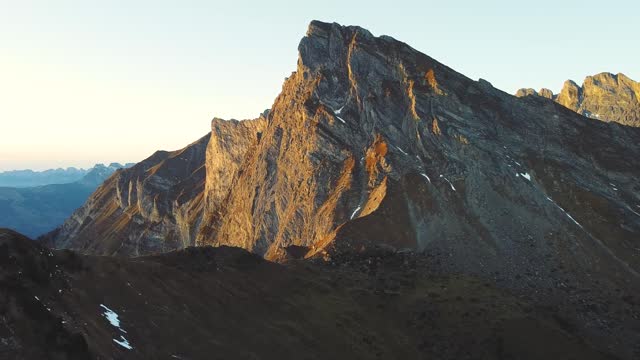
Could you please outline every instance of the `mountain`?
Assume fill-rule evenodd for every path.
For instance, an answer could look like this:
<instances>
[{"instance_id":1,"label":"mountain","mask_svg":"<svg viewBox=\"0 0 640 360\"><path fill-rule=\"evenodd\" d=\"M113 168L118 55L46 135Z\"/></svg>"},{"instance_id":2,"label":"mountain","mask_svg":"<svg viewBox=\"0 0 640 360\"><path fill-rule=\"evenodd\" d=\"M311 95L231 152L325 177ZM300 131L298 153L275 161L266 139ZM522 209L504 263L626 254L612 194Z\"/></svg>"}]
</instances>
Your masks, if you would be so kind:
<instances>
[{"instance_id":1,"label":"mountain","mask_svg":"<svg viewBox=\"0 0 640 360\"><path fill-rule=\"evenodd\" d=\"M640 311L637 296L640 292L640 185L640 128L592 120L540 96L515 97L498 90L485 80L474 81L389 36L375 37L363 28L313 21L300 44L297 69L285 82L271 109L262 116L261 126L249 125L243 136L238 136L238 124L215 121L204 159L203 179L182 170L168 187L149 188L148 199L160 199L168 193L200 193L202 207L187 220L188 241L176 241L168 226L160 232L122 230L136 220L144 230L183 214L181 209L163 217L126 216L107 221L96 221L114 214L145 211L150 215L163 213L154 201L125 202L122 194L140 193L141 187L131 185L147 181L142 171L123 184L110 180L57 232L44 239L54 248L67 248L90 254L144 255L180 248L188 244L241 247L267 259L282 262L298 258L332 262L346 254L383 247L400 251L416 251L424 255L436 273L470 276L566 314L573 319L563 325L603 350L628 359L640 357ZM183 179L201 179L203 186L188 185ZM163 161L155 158L149 165L162 167ZM98 197L105 202L90 205Z\"/></svg>"},{"instance_id":2,"label":"mountain","mask_svg":"<svg viewBox=\"0 0 640 360\"><path fill-rule=\"evenodd\" d=\"M216 209L224 199L248 149L257 141L266 124L265 114L256 119L241 121L216 119L212 120L212 132L181 150L170 152L160 151L134 166L119 172L107 180L97 192L60 227L41 239L55 247L75 249L85 253L136 256L173 250L195 245L196 237L203 215L208 223L217 215ZM205 167L205 157L215 159ZM203 213L205 205L210 212Z\"/></svg>"},{"instance_id":3,"label":"mountain","mask_svg":"<svg viewBox=\"0 0 640 360\"><path fill-rule=\"evenodd\" d=\"M23 170L17 170L0 172L0 187L30 187L54 184L61 184L74 182L79 180L88 173L91 169L78 169L74 167L70 167L66 169L51 169L43 171Z\"/></svg>"},{"instance_id":4,"label":"mountain","mask_svg":"<svg viewBox=\"0 0 640 360\"><path fill-rule=\"evenodd\" d=\"M166 251L192 245L191 235L200 223L205 174L204 163L206 147L209 141L210 134L179 151L158 151L148 158L127 169L117 172L107 179L72 216L53 232L45 236L46 240L53 243L58 247L73 247L89 253L135 255Z\"/></svg>"},{"instance_id":5,"label":"mountain","mask_svg":"<svg viewBox=\"0 0 640 360\"><path fill-rule=\"evenodd\" d=\"M520 89L515 95L519 97L530 95L538 95L553 100L574 111L591 118L608 122L613 121L629 126L640 127L640 83L633 80L622 74L601 73L596 75L586 77L582 86L578 86L573 80L566 80L560 93L556 95L549 89L541 89L539 93L532 89Z\"/></svg>"},{"instance_id":6,"label":"mountain","mask_svg":"<svg viewBox=\"0 0 640 360\"><path fill-rule=\"evenodd\" d=\"M65 221L77 208L81 206L103 181L118 169L123 168L122 164L113 163L108 166L98 164L91 169L81 178L75 182L63 184L54 184L32 187L17 188L7 187L0 187L0 226L11 228L33 237L49 232Z\"/></svg>"},{"instance_id":7,"label":"mountain","mask_svg":"<svg viewBox=\"0 0 640 360\"><path fill-rule=\"evenodd\" d=\"M84 256L68 251L50 251L12 231L0 230L0 358L23 359L293 359L423 359L614 359L597 349L566 324L574 320L570 315L542 307L474 278L458 275L441 276L431 272L429 259L413 253L395 253L383 250L359 253L341 260L289 262L282 265L269 262L242 249L225 247L203 247L136 259Z\"/></svg>"}]
</instances>

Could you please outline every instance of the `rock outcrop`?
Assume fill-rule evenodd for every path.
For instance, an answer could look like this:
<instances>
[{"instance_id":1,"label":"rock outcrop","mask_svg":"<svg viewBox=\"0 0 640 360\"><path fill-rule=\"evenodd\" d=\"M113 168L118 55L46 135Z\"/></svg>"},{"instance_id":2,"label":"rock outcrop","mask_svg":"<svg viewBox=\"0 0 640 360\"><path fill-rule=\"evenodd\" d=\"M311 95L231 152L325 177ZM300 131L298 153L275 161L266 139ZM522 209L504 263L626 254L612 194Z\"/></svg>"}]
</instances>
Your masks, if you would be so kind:
<instances>
[{"instance_id":1,"label":"rock outcrop","mask_svg":"<svg viewBox=\"0 0 640 360\"><path fill-rule=\"evenodd\" d=\"M521 97L531 95L537 95L554 100L566 107L587 117L607 122L611 121L634 127L640 127L640 83L634 81L623 74L600 73L586 78L582 86L577 85L573 80L567 80L559 94L555 95L548 89L541 89L539 93L532 89L521 89L517 91L516 96Z\"/></svg>"},{"instance_id":2,"label":"rock outcrop","mask_svg":"<svg viewBox=\"0 0 640 360\"><path fill-rule=\"evenodd\" d=\"M85 253L105 255L122 255L133 256L155 252L162 252L194 244L192 238L198 226L202 211L205 176L204 162L206 149L209 139L208 135L181 150L170 152L160 150L148 158L130 168L119 171L106 180L87 201L84 205L80 208L56 230L44 236L40 239L52 247L72 249Z\"/></svg>"},{"instance_id":3,"label":"rock outcrop","mask_svg":"<svg viewBox=\"0 0 640 360\"><path fill-rule=\"evenodd\" d=\"M43 237L43 241L55 248L65 248L91 254L137 256L169 251L195 245L197 233L204 215L206 225L212 222L234 179L248 149L257 145L260 135L266 124L266 119L262 114L258 119L241 121L217 119L212 120L212 132L181 150L171 152L159 151L130 169L123 170L107 180L93 195L82 208L78 210L59 228Z\"/></svg>"},{"instance_id":4,"label":"rock outcrop","mask_svg":"<svg viewBox=\"0 0 640 360\"><path fill-rule=\"evenodd\" d=\"M210 235L213 231L212 228L220 219L222 209L234 182L238 177L243 175L244 169L252 165L244 163L247 152L252 151L260 144L262 134L267 124L266 118L268 111L255 120L235 121L225 121L217 118L212 121L212 130L210 140L206 152L206 175L204 195L204 218L197 243L201 245L210 242Z\"/></svg>"}]
</instances>

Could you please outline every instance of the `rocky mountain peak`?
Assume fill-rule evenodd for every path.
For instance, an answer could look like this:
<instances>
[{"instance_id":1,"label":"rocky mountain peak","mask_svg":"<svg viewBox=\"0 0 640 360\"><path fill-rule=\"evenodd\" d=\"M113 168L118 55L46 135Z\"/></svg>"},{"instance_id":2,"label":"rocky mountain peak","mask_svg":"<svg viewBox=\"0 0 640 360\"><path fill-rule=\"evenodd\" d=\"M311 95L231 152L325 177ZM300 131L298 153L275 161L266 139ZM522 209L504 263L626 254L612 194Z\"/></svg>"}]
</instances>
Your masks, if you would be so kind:
<instances>
[{"instance_id":1,"label":"rocky mountain peak","mask_svg":"<svg viewBox=\"0 0 640 360\"><path fill-rule=\"evenodd\" d=\"M616 289L640 290L640 260L633 248L640 232L640 190L636 182L640 174L640 129L590 120L548 99L550 91L540 90L541 96L512 97L483 81L473 81L403 43L386 36L376 37L362 28L314 21L300 43L297 70L287 79L269 111L255 120L233 121L213 119L211 134L180 151L157 153L131 169L117 172L59 231L53 244L92 253L135 256L193 245L236 246L269 259L287 262L291 258L321 259L330 264L345 254L389 249L403 253L423 252L435 270L479 276L516 290L567 298L567 310L612 299ZM570 81L556 101L583 107L588 91ZM627 350L640 340L623 327L610 330L606 346L616 347L621 338ZM625 312L581 314L586 325L606 318L620 321ZM580 296L568 297L561 293L568 283Z\"/></svg>"},{"instance_id":2,"label":"rocky mountain peak","mask_svg":"<svg viewBox=\"0 0 640 360\"><path fill-rule=\"evenodd\" d=\"M538 94L543 97L548 99L552 99L554 98L554 94L553 93L550 89L545 88L541 88Z\"/></svg>"},{"instance_id":3,"label":"rocky mountain peak","mask_svg":"<svg viewBox=\"0 0 640 360\"><path fill-rule=\"evenodd\" d=\"M553 100L570 109L590 118L608 122L611 121L630 126L640 126L640 83L634 81L623 74L615 74L604 72L591 76L587 76L581 86L571 80L565 81L561 92L555 96L549 89L541 89L540 93L532 89L521 89L517 91L516 96L521 97L532 95L538 95Z\"/></svg>"}]
</instances>

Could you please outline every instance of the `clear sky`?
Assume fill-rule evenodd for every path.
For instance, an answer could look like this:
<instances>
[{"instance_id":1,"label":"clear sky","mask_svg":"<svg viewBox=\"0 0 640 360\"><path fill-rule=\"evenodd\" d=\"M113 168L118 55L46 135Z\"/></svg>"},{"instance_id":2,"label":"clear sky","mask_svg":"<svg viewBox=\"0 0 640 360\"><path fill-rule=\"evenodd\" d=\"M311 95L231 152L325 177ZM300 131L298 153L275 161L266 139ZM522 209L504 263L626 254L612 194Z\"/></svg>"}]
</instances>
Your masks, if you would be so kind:
<instances>
[{"instance_id":1,"label":"clear sky","mask_svg":"<svg viewBox=\"0 0 640 360\"><path fill-rule=\"evenodd\" d=\"M377 36L387 33L474 79L483 78L511 94L521 87L547 87L557 92L568 77L581 83L585 76L605 71L620 72L640 81L640 6L636 0L582 1L571 0L501 1L484 0L454 1L355 1L343 0L301 1L186 1L0 0L0 170L75 166L86 167L98 162L138 162L158 149L176 150L208 133L211 117L250 119L271 106L285 78L295 69L298 43L312 19L364 26Z\"/></svg>"}]
</instances>

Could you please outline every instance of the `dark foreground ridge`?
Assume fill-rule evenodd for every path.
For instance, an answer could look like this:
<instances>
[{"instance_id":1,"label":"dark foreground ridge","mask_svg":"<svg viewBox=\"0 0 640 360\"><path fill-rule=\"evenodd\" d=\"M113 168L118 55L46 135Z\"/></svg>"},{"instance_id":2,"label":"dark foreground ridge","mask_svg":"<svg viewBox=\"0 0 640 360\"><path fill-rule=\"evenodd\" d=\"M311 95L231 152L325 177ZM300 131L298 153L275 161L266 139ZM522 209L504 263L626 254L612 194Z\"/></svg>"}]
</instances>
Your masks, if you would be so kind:
<instances>
[{"instance_id":1,"label":"dark foreground ridge","mask_svg":"<svg viewBox=\"0 0 640 360\"><path fill-rule=\"evenodd\" d=\"M476 278L459 275L439 275L431 271L428 258L408 252L401 253L380 249L340 256L331 261L296 261L277 265L239 248L193 248L161 255L134 259L77 255L69 251L50 251L12 231L0 230L0 358L7 359L341 359L612 359L580 338L571 315L537 305L529 299L506 292Z\"/></svg>"}]
</instances>

